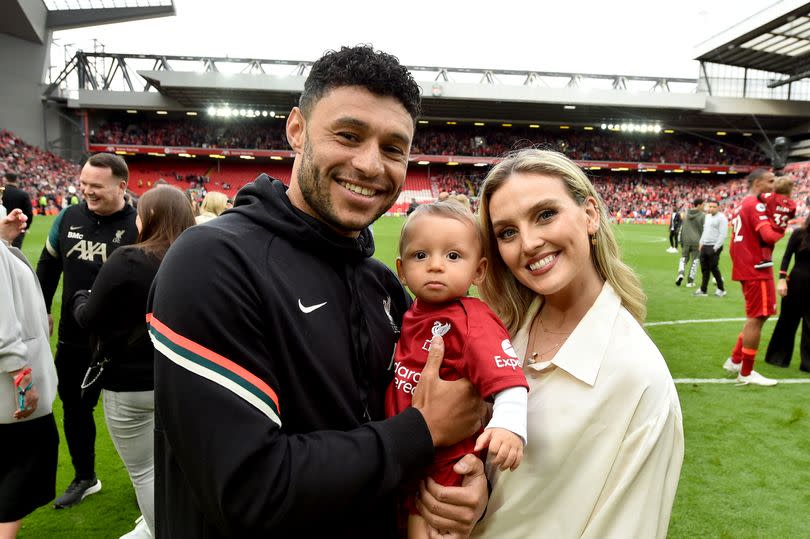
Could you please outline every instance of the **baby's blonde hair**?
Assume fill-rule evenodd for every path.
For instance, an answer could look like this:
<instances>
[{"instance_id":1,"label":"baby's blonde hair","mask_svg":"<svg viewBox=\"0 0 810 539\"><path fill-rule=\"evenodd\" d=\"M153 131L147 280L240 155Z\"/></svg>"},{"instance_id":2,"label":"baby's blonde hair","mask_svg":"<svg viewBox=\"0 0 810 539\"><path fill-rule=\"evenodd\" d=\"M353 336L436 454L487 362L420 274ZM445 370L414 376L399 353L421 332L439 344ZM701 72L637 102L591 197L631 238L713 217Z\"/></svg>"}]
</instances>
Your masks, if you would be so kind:
<instances>
[{"instance_id":1,"label":"baby's blonde hair","mask_svg":"<svg viewBox=\"0 0 810 539\"><path fill-rule=\"evenodd\" d=\"M788 176L781 176L776 179L774 186L774 193L784 195L790 197L792 193L794 186L794 181L792 177Z\"/></svg>"},{"instance_id":2,"label":"baby's blonde hair","mask_svg":"<svg viewBox=\"0 0 810 539\"><path fill-rule=\"evenodd\" d=\"M402 257L408 242L408 227L421 216L434 216L457 220L463 223L468 224L475 230L475 236L478 242L479 252L482 250L483 237L477 221L475 217L469 209L455 200L450 199L445 201L440 201L422 204L417 207L408 217L401 231L400 239L398 247L399 256Z\"/></svg>"}]
</instances>

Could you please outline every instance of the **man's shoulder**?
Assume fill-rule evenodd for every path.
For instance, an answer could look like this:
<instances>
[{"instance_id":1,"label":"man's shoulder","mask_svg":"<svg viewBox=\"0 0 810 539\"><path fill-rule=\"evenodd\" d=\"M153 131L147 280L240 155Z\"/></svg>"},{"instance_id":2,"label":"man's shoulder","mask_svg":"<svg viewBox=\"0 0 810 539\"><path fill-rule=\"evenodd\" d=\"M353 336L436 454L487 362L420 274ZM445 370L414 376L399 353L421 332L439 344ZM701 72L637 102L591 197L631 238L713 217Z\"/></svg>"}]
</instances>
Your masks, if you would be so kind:
<instances>
[{"instance_id":1,"label":"man's shoulder","mask_svg":"<svg viewBox=\"0 0 810 539\"><path fill-rule=\"evenodd\" d=\"M401 289L402 285L397 276L391 268L381 261L373 257L370 257L365 259L363 263L368 270L374 275L383 280L386 284L395 286Z\"/></svg>"},{"instance_id":2,"label":"man's shoulder","mask_svg":"<svg viewBox=\"0 0 810 539\"><path fill-rule=\"evenodd\" d=\"M764 209L759 211L764 211L765 204L760 198L754 195L746 195L742 200L740 204L740 208L747 210L760 206Z\"/></svg>"},{"instance_id":3,"label":"man's shoulder","mask_svg":"<svg viewBox=\"0 0 810 539\"><path fill-rule=\"evenodd\" d=\"M16 201L25 199L29 199L28 194L23 190L16 186L10 185L5 186L4 198L10 195Z\"/></svg>"},{"instance_id":4,"label":"man's shoulder","mask_svg":"<svg viewBox=\"0 0 810 539\"><path fill-rule=\"evenodd\" d=\"M62 228L64 224L74 223L74 224L81 221L83 224L89 220L89 212L83 211L81 205L75 205L73 206L69 206L61 210L54 221L53 226L58 228Z\"/></svg>"}]
</instances>

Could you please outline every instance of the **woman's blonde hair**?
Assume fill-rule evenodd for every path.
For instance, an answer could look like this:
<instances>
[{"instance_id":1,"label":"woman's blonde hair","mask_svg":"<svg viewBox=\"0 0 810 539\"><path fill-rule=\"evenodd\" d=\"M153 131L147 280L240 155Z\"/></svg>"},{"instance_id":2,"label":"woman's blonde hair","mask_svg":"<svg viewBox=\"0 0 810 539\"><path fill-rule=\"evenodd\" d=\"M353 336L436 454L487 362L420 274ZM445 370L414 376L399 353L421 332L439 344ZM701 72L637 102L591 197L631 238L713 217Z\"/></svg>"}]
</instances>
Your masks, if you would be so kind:
<instances>
[{"instance_id":1,"label":"woman's blonde hair","mask_svg":"<svg viewBox=\"0 0 810 539\"><path fill-rule=\"evenodd\" d=\"M214 191L210 191L206 195L203 200L202 204L200 208L201 212L210 213L218 217L225 209L228 201L227 195L223 193Z\"/></svg>"},{"instance_id":2,"label":"woman's blonde hair","mask_svg":"<svg viewBox=\"0 0 810 539\"><path fill-rule=\"evenodd\" d=\"M501 318L512 335L524 325L526 313L536 294L516 279L500 256L496 237L492 228L489 206L491 198L512 175L518 173L552 176L561 179L573 200L582 206L590 196L595 200L600 217L600 225L595 235L596 242L591 249L591 258L598 274L612 286L620 298L622 304L640 324L646 318L646 298L635 272L621 260L619 247L607 217L607 211L603 201L588 178L576 164L561 153L529 148L510 153L489 172L481 188L479 215L484 241L484 253L489 261L486 277L479 288L481 296Z\"/></svg>"}]
</instances>

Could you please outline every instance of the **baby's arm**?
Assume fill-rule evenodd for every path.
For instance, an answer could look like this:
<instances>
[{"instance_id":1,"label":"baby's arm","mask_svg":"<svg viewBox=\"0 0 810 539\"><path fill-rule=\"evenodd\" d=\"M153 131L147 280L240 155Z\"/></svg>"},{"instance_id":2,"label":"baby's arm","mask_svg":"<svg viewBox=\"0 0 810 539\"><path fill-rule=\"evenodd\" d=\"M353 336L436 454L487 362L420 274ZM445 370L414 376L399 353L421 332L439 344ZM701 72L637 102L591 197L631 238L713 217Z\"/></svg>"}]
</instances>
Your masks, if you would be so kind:
<instances>
[{"instance_id":1,"label":"baby's arm","mask_svg":"<svg viewBox=\"0 0 810 539\"><path fill-rule=\"evenodd\" d=\"M513 387L495 394L492 418L482 434L477 439L475 449L477 451L489 446L489 459L503 470L509 469L514 470L519 466L522 456L527 437L527 389L523 387Z\"/></svg>"}]
</instances>

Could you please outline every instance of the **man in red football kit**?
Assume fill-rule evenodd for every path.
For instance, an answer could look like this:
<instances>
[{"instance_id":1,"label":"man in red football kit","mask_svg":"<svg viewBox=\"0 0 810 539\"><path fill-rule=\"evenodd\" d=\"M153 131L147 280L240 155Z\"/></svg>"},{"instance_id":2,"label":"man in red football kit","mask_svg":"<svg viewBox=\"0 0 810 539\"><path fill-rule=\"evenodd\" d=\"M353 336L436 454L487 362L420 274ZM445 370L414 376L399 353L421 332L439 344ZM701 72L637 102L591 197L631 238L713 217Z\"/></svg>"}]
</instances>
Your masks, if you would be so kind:
<instances>
[{"instance_id":1,"label":"man in red football kit","mask_svg":"<svg viewBox=\"0 0 810 539\"><path fill-rule=\"evenodd\" d=\"M784 231L773 226L764 203L759 200L758 195L772 191L775 179L774 173L763 169L756 169L748 176L749 184L749 193L735 210L732 222L733 230L730 251L733 266L732 279L741 282L746 304L746 322L729 357L723 366L728 371L738 373L737 379L739 383L772 386L776 384L776 380L766 378L752 369L759 344L762 326L767 318L776 313L776 300L773 270L769 268L759 269L753 267L760 261L762 254L761 242L772 246L784 235Z\"/></svg>"},{"instance_id":2,"label":"man in red football kit","mask_svg":"<svg viewBox=\"0 0 810 539\"><path fill-rule=\"evenodd\" d=\"M768 215L774 227L779 229L785 231L790 220L794 218L796 214L796 202L790 198L793 187L793 179L787 176L776 178L774 185L773 193L762 193L758 198L765 204ZM762 255L762 261L754 266L758 269L768 268L773 266L772 257L773 246L766 243L761 243Z\"/></svg>"}]
</instances>

